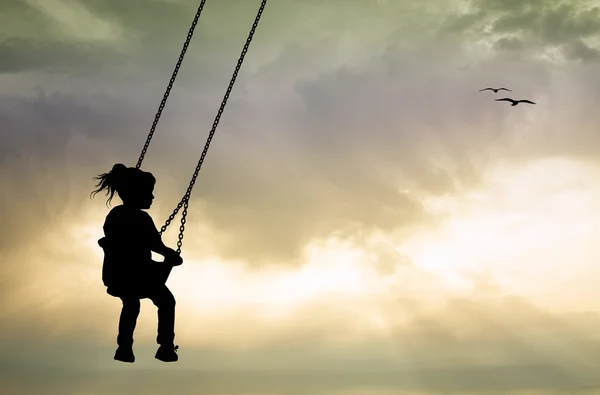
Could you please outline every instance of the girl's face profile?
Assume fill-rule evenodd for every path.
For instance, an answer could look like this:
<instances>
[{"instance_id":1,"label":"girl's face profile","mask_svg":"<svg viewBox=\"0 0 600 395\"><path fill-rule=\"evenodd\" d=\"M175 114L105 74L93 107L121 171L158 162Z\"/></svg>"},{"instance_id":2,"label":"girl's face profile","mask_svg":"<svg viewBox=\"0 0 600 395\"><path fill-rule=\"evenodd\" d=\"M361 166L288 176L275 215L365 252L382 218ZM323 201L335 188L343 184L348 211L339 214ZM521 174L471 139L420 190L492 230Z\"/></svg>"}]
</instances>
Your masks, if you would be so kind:
<instances>
[{"instance_id":1,"label":"girl's face profile","mask_svg":"<svg viewBox=\"0 0 600 395\"><path fill-rule=\"evenodd\" d=\"M154 189L154 182L150 182L147 180L139 180L138 178L137 182L130 184L126 190L121 192L120 195L124 204L143 210L150 208L153 202L154 197L153 193Z\"/></svg>"},{"instance_id":2,"label":"girl's face profile","mask_svg":"<svg viewBox=\"0 0 600 395\"><path fill-rule=\"evenodd\" d=\"M154 189L154 185L152 184L148 184L140 188L139 193L139 203L140 209L149 209L151 206L153 202L154 197L153 193Z\"/></svg>"}]
</instances>

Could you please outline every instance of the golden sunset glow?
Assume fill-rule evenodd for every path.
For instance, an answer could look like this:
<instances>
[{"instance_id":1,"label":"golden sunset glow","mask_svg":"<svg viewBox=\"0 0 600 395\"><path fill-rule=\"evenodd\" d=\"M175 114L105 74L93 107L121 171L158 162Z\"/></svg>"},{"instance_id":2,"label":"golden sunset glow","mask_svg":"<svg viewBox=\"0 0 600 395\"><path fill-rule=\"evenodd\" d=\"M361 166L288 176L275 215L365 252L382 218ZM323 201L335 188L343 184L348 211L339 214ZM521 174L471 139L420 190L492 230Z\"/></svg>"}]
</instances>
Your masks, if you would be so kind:
<instances>
[{"instance_id":1,"label":"golden sunset glow","mask_svg":"<svg viewBox=\"0 0 600 395\"><path fill-rule=\"evenodd\" d=\"M156 306L144 299L134 337L135 365L113 361L121 301L107 294L101 276L103 255L98 243L109 208L102 194L90 199L94 177L118 163L134 166L198 3L186 0L28 1L0 3L0 207L3 224L0 241L0 356L0 393L10 395L171 395L218 394L379 395L485 394L528 395L600 394L600 173L598 125L600 15L592 2L475 0L471 1L319 1L271 0L264 13L195 186L186 223L181 266L175 268L166 284L176 297L177 364L164 364L154 359L157 327ZM159 228L183 196L260 1L209 0L141 168L156 175L155 201L149 212ZM179 215L162 238L168 246L176 247ZM503 97L532 100L536 104L496 102ZM487 87L507 87L511 91L478 91Z\"/></svg>"}]
</instances>

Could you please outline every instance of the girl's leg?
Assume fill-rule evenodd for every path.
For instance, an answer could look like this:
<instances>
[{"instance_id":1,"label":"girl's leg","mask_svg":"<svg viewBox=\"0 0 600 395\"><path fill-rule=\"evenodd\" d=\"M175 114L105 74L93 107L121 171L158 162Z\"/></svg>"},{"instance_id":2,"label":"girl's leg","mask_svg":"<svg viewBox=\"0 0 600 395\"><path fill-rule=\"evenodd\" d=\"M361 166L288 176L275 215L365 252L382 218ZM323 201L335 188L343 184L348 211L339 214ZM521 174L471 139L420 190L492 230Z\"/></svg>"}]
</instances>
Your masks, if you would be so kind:
<instances>
[{"instance_id":1,"label":"girl's leg","mask_svg":"<svg viewBox=\"0 0 600 395\"><path fill-rule=\"evenodd\" d=\"M164 362L174 362L178 360L176 352L178 347L174 345L174 340L175 308L176 302L170 290L163 284L152 291L149 297L158 308L158 331L157 342L160 346L155 357Z\"/></svg>"},{"instance_id":2,"label":"girl's leg","mask_svg":"<svg viewBox=\"0 0 600 395\"><path fill-rule=\"evenodd\" d=\"M140 310L140 300L134 297L121 297L123 305L119 322L119 331L117 341L119 347L130 348L133 346L133 335Z\"/></svg>"},{"instance_id":3,"label":"girl's leg","mask_svg":"<svg viewBox=\"0 0 600 395\"><path fill-rule=\"evenodd\" d=\"M158 287L151 292L150 298L158 309L158 330L157 343L160 345L169 346L173 345L174 338L175 312L175 308L176 302L174 297L166 285L163 285Z\"/></svg>"}]
</instances>

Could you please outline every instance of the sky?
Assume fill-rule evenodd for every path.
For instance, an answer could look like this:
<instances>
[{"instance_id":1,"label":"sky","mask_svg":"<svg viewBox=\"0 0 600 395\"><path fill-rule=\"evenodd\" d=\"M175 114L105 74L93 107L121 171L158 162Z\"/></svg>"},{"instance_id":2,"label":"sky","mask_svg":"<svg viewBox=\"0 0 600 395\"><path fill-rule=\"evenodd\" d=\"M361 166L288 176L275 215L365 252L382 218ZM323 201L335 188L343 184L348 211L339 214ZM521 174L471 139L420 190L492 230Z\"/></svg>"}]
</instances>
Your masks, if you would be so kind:
<instances>
[{"instance_id":1,"label":"sky","mask_svg":"<svg viewBox=\"0 0 600 395\"><path fill-rule=\"evenodd\" d=\"M156 307L144 299L135 337L135 364L113 361L120 301L107 295L101 280L102 253L97 244L108 208L101 194L90 200L94 177L118 163L135 166L199 2L179 0L0 0L0 294L0 385L8 395L100 394L361 395L499 394L522 395L600 394L600 170L600 139L597 130L600 95L600 5L597 1L519 0L269 0L194 188L183 243L183 265L174 269L167 284L177 299L176 337L180 362L165 365L155 359ZM255 0L208 0L142 167L156 176L155 202L149 212L160 227L184 194L261 1ZM178 216L163 237L167 245L176 246ZM494 102L503 97L533 100L536 105ZM508 87L512 92L478 92L484 87Z\"/></svg>"}]
</instances>

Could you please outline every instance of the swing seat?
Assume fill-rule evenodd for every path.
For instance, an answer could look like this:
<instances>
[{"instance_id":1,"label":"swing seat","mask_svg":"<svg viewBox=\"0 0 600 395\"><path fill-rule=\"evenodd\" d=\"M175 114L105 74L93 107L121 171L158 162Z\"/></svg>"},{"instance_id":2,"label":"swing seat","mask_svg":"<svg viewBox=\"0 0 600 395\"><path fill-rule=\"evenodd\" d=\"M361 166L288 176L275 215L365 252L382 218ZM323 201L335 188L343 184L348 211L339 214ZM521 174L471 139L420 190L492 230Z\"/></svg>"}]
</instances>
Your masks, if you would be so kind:
<instances>
[{"instance_id":1,"label":"swing seat","mask_svg":"<svg viewBox=\"0 0 600 395\"><path fill-rule=\"evenodd\" d=\"M122 264L120 261L118 252L112 248L110 241L107 237L103 237L97 241L104 252L102 275L103 282L107 289L107 293L113 296L118 297L122 292L116 290L121 287L113 285L116 281L115 269ZM169 277L173 266L168 261L162 262L151 260L148 263L147 271L140 273L140 280L145 283L145 287L152 287L155 285L164 285ZM133 288L137 288L136 284L131 284ZM126 288L130 288L128 285Z\"/></svg>"}]
</instances>

